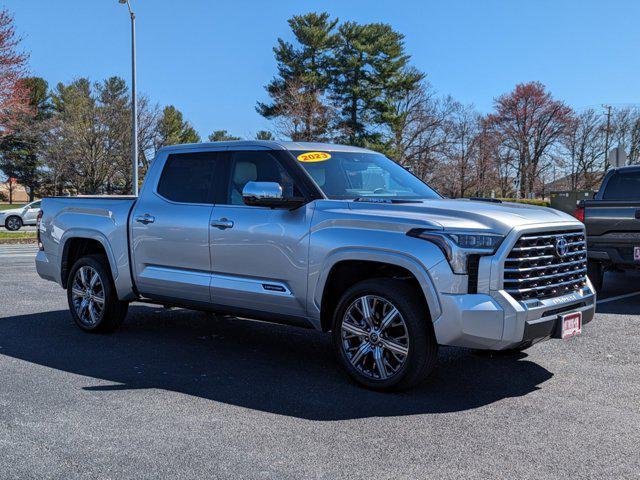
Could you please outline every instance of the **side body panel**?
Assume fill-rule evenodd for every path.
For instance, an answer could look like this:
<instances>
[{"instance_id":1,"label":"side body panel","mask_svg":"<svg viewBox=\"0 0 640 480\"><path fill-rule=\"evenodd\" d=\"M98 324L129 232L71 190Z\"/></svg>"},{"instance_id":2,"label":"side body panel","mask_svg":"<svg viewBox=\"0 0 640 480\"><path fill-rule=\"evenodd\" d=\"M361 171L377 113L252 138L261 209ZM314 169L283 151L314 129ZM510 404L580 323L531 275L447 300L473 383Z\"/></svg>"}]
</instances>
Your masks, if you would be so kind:
<instances>
[{"instance_id":1,"label":"side body panel","mask_svg":"<svg viewBox=\"0 0 640 480\"><path fill-rule=\"evenodd\" d=\"M211 289L213 302L218 305L239 306L249 309L295 316L306 316L307 277L309 240L309 228L313 212L313 202L293 211L285 209L275 209L234 205L216 205L213 210L212 221L226 219L232 222L234 227L223 229L210 226L212 269Z\"/></svg>"},{"instance_id":2,"label":"side body panel","mask_svg":"<svg viewBox=\"0 0 640 480\"><path fill-rule=\"evenodd\" d=\"M149 172L139 199L132 214L131 225L131 252L137 289L142 296L150 298L171 298L187 302L209 303L211 301L209 289L211 270L209 247L209 222L213 204L180 203L171 201L158 194L158 184L168 155L164 153L158 156ZM211 148L209 152L218 153Z\"/></svg>"},{"instance_id":3,"label":"side body panel","mask_svg":"<svg viewBox=\"0 0 640 480\"><path fill-rule=\"evenodd\" d=\"M36 225L37 219L38 214L40 210L36 205L35 209L28 206L23 210L22 217L24 225Z\"/></svg>"},{"instance_id":4,"label":"side body panel","mask_svg":"<svg viewBox=\"0 0 640 480\"><path fill-rule=\"evenodd\" d=\"M402 218L391 218L381 219L379 215L370 215L365 211L355 211L350 208L348 201L318 200L311 228L309 260L309 291L307 305L309 318L316 328L320 329L320 312L323 294L331 269L341 261L356 260L389 263L409 270L419 281L428 304L432 321L440 315L440 305L433 278L430 274L430 269L446 260L439 248L430 242L407 236L406 232L412 228L431 226L424 222ZM439 292L454 291L460 286L450 284L461 280L466 286L466 276L455 276L451 274L442 280L447 283L438 285Z\"/></svg>"},{"instance_id":5,"label":"side body panel","mask_svg":"<svg viewBox=\"0 0 640 480\"><path fill-rule=\"evenodd\" d=\"M122 300L129 300L134 298L132 281L130 271L128 243L128 217L135 200L131 198L91 198L76 197L72 198L45 198L42 203L43 215L40 230L44 250L39 252L36 259L37 270L42 277L55 281L64 287L61 274L64 255L69 246L68 241L75 238L83 238L95 240L101 243L106 252L113 275L118 297Z\"/></svg>"}]
</instances>

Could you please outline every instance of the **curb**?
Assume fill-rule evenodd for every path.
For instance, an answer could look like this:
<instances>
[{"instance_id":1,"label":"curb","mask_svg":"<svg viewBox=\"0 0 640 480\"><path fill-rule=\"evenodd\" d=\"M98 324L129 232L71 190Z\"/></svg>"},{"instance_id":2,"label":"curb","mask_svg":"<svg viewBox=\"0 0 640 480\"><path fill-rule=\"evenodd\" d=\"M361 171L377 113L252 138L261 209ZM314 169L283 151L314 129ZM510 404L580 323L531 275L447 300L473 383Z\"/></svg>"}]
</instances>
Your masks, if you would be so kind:
<instances>
[{"instance_id":1,"label":"curb","mask_svg":"<svg viewBox=\"0 0 640 480\"><path fill-rule=\"evenodd\" d=\"M35 238L18 238L14 239L10 238L4 238L0 239L0 245L11 244L36 244L37 242L37 238L33 237Z\"/></svg>"}]
</instances>

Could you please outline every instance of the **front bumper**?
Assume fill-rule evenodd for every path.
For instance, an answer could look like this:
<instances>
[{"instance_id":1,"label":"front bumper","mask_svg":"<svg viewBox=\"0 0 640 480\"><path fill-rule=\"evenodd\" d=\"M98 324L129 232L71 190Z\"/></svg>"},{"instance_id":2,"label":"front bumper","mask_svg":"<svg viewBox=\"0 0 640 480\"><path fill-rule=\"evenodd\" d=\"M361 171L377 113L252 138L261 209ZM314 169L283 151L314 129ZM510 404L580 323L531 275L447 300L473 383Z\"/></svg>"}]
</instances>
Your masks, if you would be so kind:
<instances>
[{"instance_id":1,"label":"front bumper","mask_svg":"<svg viewBox=\"0 0 640 480\"><path fill-rule=\"evenodd\" d=\"M497 291L486 294L441 294L442 313L433 324L438 344L482 349L499 350L514 348L527 342L533 343L555 336L560 315L581 310L583 317L583 324L590 322L595 314L595 295L590 283L581 290L561 297L543 300L528 304L516 301L504 291Z\"/></svg>"}]
</instances>

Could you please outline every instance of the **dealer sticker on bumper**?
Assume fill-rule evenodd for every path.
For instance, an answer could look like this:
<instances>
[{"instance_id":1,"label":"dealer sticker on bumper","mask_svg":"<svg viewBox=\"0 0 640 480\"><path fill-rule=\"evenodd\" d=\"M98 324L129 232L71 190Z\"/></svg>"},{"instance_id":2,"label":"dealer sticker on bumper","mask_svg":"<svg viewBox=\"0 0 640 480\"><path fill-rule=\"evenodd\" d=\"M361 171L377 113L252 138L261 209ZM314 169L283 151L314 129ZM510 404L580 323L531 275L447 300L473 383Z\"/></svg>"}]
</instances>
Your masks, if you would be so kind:
<instances>
[{"instance_id":1,"label":"dealer sticker on bumper","mask_svg":"<svg viewBox=\"0 0 640 480\"><path fill-rule=\"evenodd\" d=\"M561 336L562 339L567 339L581 334L582 328L582 312L576 312L561 316L561 329L562 327Z\"/></svg>"},{"instance_id":2,"label":"dealer sticker on bumper","mask_svg":"<svg viewBox=\"0 0 640 480\"><path fill-rule=\"evenodd\" d=\"M635 246L634 249L634 261L640 261L640 246Z\"/></svg>"}]
</instances>

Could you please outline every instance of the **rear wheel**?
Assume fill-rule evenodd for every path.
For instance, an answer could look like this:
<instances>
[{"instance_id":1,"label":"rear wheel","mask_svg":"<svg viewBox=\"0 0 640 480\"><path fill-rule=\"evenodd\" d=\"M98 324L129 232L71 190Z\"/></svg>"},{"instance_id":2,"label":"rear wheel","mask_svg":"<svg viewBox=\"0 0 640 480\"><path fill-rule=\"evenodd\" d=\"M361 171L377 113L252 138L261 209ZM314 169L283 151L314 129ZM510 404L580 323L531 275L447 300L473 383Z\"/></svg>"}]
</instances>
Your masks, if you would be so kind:
<instances>
[{"instance_id":1,"label":"rear wheel","mask_svg":"<svg viewBox=\"0 0 640 480\"><path fill-rule=\"evenodd\" d=\"M587 263L587 274L594 287L596 292L600 292L603 288L604 276L604 268L601 262L590 260Z\"/></svg>"},{"instance_id":2,"label":"rear wheel","mask_svg":"<svg viewBox=\"0 0 640 480\"><path fill-rule=\"evenodd\" d=\"M67 284L68 304L75 323L83 330L89 332L104 333L113 331L121 325L126 315L129 303L118 300L106 257L102 255L88 255L77 260L70 273Z\"/></svg>"},{"instance_id":3,"label":"rear wheel","mask_svg":"<svg viewBox=\"0 0 640 480\"><path fill-rule=\"evenodd\" d=\"M9 216L5 221L5 228L10 231L16 231L18 230L22 227L23 223L21 218L17 216Z\"/></svg>"},{"instance_id":4,"label":"rear wheel","mask_svg":"<svg viewBox=\"0 0 640 480\"><path fill-rule=\"evenodd\" d=\"M333 346L339 361L352 378L362 385L377 390L398 390L411 388L425 379L435 366L438 346L426 308L416 292L403 281L386 278L361 281L343 294L334 313L333 330Z\"/></svg>"}]
</instances>

